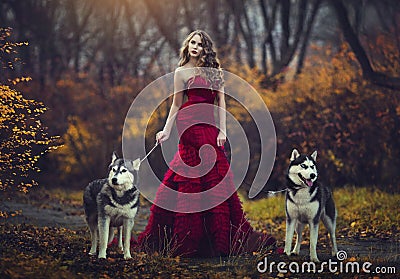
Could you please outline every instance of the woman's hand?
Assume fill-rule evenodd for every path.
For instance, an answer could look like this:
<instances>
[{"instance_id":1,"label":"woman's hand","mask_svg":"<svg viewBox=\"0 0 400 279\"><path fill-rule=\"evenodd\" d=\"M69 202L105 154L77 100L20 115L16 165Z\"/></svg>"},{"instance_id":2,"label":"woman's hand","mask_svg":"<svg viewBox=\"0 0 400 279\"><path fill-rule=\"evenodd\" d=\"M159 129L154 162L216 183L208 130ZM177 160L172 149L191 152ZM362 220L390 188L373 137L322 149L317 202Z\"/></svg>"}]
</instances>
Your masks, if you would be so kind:
<instances>
[{"instance_id":1,"label":"woman's hand","mask_svg":"<svg viewBox=\"0 0 400 279\"><path fill-rule=\"evenodd\" d=\"M163 130L161 131L159 131L156 135L156 142L160 144L165 141L169 139L170 133L168 133Z\"/></svg>"},{"instance_id":2,"label":"woman's hand","mask_svg":"<svg viewBox=\"0 0 400 279\"><path fill-rule=\"evenodd\" d=\"M226 134L224 132L220 131L217 137L217 146L224 146L224 145L226 141Z\"/></svg>"}]
</instances>

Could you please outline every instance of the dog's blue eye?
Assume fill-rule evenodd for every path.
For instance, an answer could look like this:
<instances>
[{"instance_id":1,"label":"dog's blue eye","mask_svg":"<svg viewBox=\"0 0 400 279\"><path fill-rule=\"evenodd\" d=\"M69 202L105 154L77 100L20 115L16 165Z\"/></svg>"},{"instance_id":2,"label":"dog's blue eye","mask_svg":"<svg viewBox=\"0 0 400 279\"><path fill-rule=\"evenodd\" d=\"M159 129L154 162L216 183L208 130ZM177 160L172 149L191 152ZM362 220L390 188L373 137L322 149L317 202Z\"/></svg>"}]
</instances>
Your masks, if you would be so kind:
<instances>
[{"instance_id":1,"label":"dog's blue eye","mask_svg":"<svg viewBox=\"0 0 400 279\"><path fill-rule=\"evenodd\" d=\"M112 170L113 172L117 172L117 171L114 167Z\"/></svg>"},{"instance_id":2,"label":"dog's blue eye","mask_svg":"<svg viewBox=\"0 0 400 279\"><path fill-rule=\"evenodd\" d=\"M122 172L120 173L124 173L128 170L124 169L120 171Z\"/></svg>"},{"instance_id":3,"label":"dog's blue eye","mask_svg":"<svg viewBox=\"0 0 400 279\"><path fill-rule=\"evenodd\" d=\"M309 167L312 169L314 169L315 166L313 165Z\"/></svg>"},{"instance_id":4,"label":"dog's blue eye","mask_svg":"<svg viewBox=\"0 0 400 279\"><path fill-rule=\"evenodd\" d=\"M305 164L301 164L300 166L305 169L307 169L307 166Z\"/></svg>"}]
</instances>

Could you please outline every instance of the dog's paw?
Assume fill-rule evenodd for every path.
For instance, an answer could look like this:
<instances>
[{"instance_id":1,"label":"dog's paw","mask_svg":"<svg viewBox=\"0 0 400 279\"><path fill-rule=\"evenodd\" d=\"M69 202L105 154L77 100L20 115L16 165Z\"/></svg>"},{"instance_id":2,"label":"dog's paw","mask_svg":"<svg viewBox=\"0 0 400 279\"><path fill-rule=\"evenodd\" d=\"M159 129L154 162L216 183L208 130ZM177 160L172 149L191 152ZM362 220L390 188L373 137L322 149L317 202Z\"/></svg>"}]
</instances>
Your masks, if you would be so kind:
<instances>
[{"instance_id":1,"label":"dog's paw","mask_svg":"<svg viewBox=\"0 0 400 279\"><path fill-rule=\"evenodd\" d=\"M132 259L131 255L124 255L124 260L128 260Z\"/></svg>"},{"instance_id":2,"label":"dog's paw","mask_svg":"<svg viewBox=\"0 0 400 279\"><path fill-rule=\"evenodd\" d=\"M292 255L291 254L291 252L286 250L284 250L284 253L288 256Z\"/></svg>"},{"instance_id":3,"label":"dog's paw","mask_svg":"<svg viewBox=\"0 0 400 279\"><path fill-rule=\"evenodd\" d=\"M129 249L126 249L126 251L124 251L124 259L127 260L131 259L132 257L130 252Z\"/></svg>"},{"instance_id":4,"label":"dog's paw","mask_svg":"<svg viewBox=\"0 0 400 279\"><path fill-rule=\"evenodd\" d=\"M317 258L319 257L310 257L310 260L315 263L319 263L321 261Z\"/></svg>"}]
</instances>

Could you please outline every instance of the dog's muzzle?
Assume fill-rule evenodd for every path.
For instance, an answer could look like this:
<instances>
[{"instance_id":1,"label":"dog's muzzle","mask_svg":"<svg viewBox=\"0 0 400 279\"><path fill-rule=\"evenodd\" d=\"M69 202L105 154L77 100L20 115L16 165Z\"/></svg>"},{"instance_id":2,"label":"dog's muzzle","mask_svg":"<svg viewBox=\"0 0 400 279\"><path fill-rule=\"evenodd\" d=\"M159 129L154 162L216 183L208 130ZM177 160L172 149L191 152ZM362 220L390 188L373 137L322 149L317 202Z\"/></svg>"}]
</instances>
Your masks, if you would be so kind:
<instances>
[{"instance_id":1,"label":"dog's muzzle","mask_svg":"<svg viewBox=\"0 0 400 279\"><path fill-rule=\"evenodd\" d=\"M307 179L304 177L299 173L298 175L303 182L309 187L312 187L313 185L313 179L317 178L316 177L316 174L312 173L311 172L310 177L311 178Z\"/></svg>"}]
</instances>

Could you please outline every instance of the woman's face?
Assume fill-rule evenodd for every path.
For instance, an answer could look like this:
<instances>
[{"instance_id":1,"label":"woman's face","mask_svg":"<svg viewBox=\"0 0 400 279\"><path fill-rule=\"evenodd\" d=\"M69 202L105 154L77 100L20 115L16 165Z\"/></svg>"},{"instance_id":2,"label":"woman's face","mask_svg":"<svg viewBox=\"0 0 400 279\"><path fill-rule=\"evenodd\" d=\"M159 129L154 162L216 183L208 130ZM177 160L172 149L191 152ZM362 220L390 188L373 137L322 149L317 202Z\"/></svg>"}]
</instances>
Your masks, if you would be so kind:
<instances>
[{"instance_id":1,"label":"woman's face","mask_svg":"<svg viewBox=\"0 0 400 279\"><path fill-rule=\"evenodd\" d=\"M203 50L203 46L202 41L200 35L196 34L190 39L188 47L188 51L190 56L196 58L198 58Z\"/></svg>"}]
</instances>

